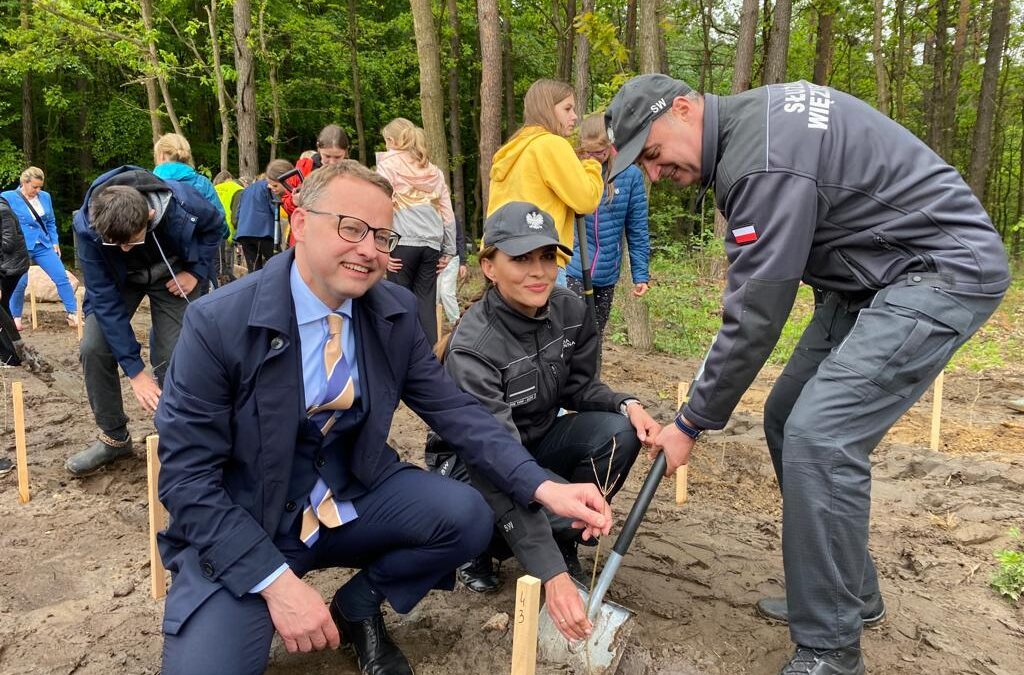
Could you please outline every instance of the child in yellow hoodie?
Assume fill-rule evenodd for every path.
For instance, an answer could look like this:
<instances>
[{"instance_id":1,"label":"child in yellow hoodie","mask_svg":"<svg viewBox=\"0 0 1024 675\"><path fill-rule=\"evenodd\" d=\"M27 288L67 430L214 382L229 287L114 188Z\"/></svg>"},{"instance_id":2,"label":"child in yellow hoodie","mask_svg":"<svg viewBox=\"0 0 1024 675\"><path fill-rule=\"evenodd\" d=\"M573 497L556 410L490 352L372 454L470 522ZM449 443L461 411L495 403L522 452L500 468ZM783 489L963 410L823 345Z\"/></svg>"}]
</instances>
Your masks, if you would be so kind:
<instances>
[{"instance_id":1,"label":"child in yellow hoodie","mask_svg":"<svg viewBox=\"0 0 1024 675\"><path fill-rule=\"evenodd\" d=\"M487 216L512 200L532 203L553 217L560 242L571 249L574 241L574 218L576 214L591 214L598 208L603 192L601 165L593 159L579 160L568 140L577 122L574 93L570 85L556 80L542 79L531 84L524 98L524 125L495 154L490 175L491 180ZM558 251L559 283L564 286L564 269L570 257Z\"/></svg>"}]
</instances>

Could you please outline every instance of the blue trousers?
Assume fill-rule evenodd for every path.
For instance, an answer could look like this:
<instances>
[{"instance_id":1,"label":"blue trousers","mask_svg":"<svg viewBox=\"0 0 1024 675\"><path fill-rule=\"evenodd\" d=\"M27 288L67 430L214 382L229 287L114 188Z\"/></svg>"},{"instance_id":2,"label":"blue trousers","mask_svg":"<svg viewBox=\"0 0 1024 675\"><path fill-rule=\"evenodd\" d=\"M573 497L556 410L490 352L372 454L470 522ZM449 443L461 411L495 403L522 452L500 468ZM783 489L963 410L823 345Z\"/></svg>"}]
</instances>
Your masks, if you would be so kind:
<instances>
[{"instance_id":1,"label":"blue trousers","mask_svg":"<svg viewBox=\"0 0 1024 675\"><path fill-rule=\"evenodd\" d=\"M359 517L336 529L321 528L318 542L309 549L299 539L297 530L274 540L293 572L301 577L312 570L336 567L360 568L367 572L371 584L400 613L408 612L433 588L452 590L454 586L454 568L481 553L491 537L493 517L481 495L470 486L426 471L405 468L391 476L369 493L353 501ZM188 619L176 635L165 634L162 673L166 675L247 675L261 673L266 669L274 628L266 603L259 594L248 594L238 598L223 588L206 600ZM176 591L173 582L169 590L168 602Z\"/></svg>"},{"instance_id":2,"label":"blue trousers","mask_svg":"<svg viewBox=\"0 0 1024 675\"><path fill-rule=\"evenodd\" d=\"M39 242L33 250L29 252L32 261L41 267L55 284L60 298L67 313L74 314L77 310L77 304L74 292L61 259L51 245ZM25 299L25 293L28 281L28 276L26 272L20 279L10 300L10 307L12 316L21 318Z\"/></svg>"}]
</instances>

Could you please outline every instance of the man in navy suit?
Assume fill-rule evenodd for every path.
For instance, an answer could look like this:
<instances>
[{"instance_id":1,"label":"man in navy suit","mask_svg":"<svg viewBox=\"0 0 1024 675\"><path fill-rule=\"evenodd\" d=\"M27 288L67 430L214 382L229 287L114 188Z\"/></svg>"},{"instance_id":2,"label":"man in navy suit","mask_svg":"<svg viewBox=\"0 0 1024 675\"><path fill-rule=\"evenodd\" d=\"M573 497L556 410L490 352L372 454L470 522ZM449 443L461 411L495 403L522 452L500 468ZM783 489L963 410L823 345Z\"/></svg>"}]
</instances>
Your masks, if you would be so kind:
<instances>
[{"instance_id":1,"label":"man in navy suit","mask_svg":"<svg viewBox=\"0 0 1024 675\"><path fill-rule=\"evenodd\" d=\"M406 290L381 280L397 237L392 231L391 186L384 178L350 160L313 171L304 184L291 220L295 249L270 260L264 269L195 302L188 309L155 421L160 434L160 498L170 512L170 527L159 536L163 561L174 576L165 607L163 673L259 673L264 671L274 630L281 634L288 652L336 648L342 638L353 645L362 673L411 674L407 660L388 635L379 608L385 598L397 612L408 612L433 588L452 589L455 567L481 552L490 538L493 516L475 489L403 463L386 443L393 413L401 400L455 446L469 463L524 505L536 503L576 520L585 537L609 532L611 512L594 485L554 484L512 436L472 397L458 390L437 363L418 323L415 298ZM318 591L300 579L307 571L329 567L360 569L334 596L328 608ZM333 339L347 378L342 410L316 412L335 382L327 354ZM335 516L317 518L326 503Z\"/></svg>"}]
</instances>

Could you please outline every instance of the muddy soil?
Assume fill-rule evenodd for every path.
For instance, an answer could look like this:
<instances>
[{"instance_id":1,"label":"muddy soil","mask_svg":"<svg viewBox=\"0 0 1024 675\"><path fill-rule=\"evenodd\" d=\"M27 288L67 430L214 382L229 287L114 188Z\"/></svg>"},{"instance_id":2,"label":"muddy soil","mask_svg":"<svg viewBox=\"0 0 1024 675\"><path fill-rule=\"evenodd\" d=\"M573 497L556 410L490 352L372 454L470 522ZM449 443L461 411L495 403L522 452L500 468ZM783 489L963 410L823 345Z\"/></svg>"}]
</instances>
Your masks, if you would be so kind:
<instances>
[{"instance_id":1,"label":"muddy soil","mask_svg":"<svg viewBox=\"0 0 1024 675\"><path fill-rule=\"evenodd\" d=\"M10 382L24 382L32 502L19 505L14 471L0 480L0 674L95 674L160 672L162 603L150 599L144 437L154 431L124 383L136 456L87 479L70 479L63 467L65 458L93 441L95 430L82 384L74 329L66 328L56 308L43 308L41 328L25 336L54 365L55 373L42 379L19 367L0 370L3 400L10 401ZM941 451L928 450L931 404L927 397L905 416L875 452L871 542L889 612L882 627L867 632L863 641L870 673L1014 675L1024 672L1024 607L1011 606L987 587L995 565L992 552L1007 545L1009 527L1024 524L1024 416L1003 406L1004 398L1024 396L1024 366L981 373L947 372ZM674 504L674 485L666 480L609 596L637 612L637 625L620 667L620 673L775 673L791 650L786 627L767 624L753 613L756 599L783 591L778 491L763 440L760 408L779 370L763 371L725 432L709 434L690 466L690 501L680 508ZM480 597L461 588L452 593L434 592L409 615L387 614L394 635L422 675L509 672L512 630L484 627L494 616L513 611L515 580L523 571L512 561L500 571L506 585L500 593ZM664 421L674 409L678 382L692 377L696 363L612 346L607 349L603 374L614 388L635 393ZM275 639L270 674L357 674L353 658L346 652L293 657ZM404 408L397 415L391 441L407 459L420 463L425 426ZM641 462L615 504L620 520L638 490L647 462ZM343 570L311 574L312 583L327 596L349 575ZM1 451L15 457L10 403L0 415ZM541 663L538 672L564 673L563 666ZM146 338L146 321L137 319L138 337ZM583 549L584 565L592 564L594 549Z\"/></svg>"}]
</instances>

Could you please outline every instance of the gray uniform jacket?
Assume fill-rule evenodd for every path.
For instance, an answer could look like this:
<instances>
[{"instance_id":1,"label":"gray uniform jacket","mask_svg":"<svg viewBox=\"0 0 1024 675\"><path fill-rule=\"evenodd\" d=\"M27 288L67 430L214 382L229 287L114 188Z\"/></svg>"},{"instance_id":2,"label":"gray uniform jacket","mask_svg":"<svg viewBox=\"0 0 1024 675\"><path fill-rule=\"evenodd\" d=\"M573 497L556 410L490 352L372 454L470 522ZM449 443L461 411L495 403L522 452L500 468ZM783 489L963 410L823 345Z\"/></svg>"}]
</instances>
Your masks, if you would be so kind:
<instances>
[{"instance_id":1,"label":"gray uniform jacket","mask_svg":"<svg viewBox=\"0 0 1024 675\"><path fill-rule=\"evenodd\" d=\"M594 322L582 300L567 288L555 287L546 308L532 319L509 307L494 287L464 314L448 343L444 366L458 387L480 400L505 426L518 435L526 449L533 451L555 423L560 407L578 411L618 411L620 404L633 396L615 392L597 378L596 371L599 341ZM545 581L566 569L545 514L517 504L470 469L473 482L495 511L496 522L517 559L530 573ZM551 479L566 482L552 474Z\"/></svg>"},{"instance_id":2,"label":"gray uniform jacket","mask_svg":"<svg viewBox=\"0 0 1024 675\"><path fill-rule=\"evenodd\" d=\"M801 280L817 289L837 292L852 298L864 298L914 272L940 273L958 291L991 294L1003 293L1010 281L1005 249L986 212L958 172L910 132L859 99L833 89L803 81L763 87L729 97L705 96L702 154L703 190L713 182L716 204L729 222L726 243L729 269L723 304L723 324L708 357L702 378L682 413L702 428L721 429L776 344L790 312Z\"/></svg>"}]
</instances>

